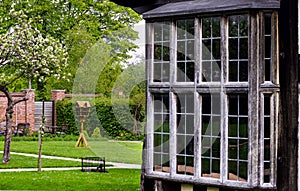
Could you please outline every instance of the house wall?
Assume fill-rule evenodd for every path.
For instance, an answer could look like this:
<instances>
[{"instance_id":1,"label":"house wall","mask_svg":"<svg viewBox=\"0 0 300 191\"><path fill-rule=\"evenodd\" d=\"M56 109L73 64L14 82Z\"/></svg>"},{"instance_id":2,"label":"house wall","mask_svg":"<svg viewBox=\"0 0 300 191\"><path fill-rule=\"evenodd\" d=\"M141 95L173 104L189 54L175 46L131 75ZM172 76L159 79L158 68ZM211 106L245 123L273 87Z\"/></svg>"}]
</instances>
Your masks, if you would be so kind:
<instances>
[{"instance_id":1,"label":"house wall","mask_svg":"<svg viewBox=\"0 0 300 191\"><path fill-rule=\"evenodd\" d=\"M34 126L34 109L35 93L32 89L29 93L27 101L21 102L15 105L14 107L13 122L13 126L17 126L20 123L29 123L30 125L30 129L33 130ZM0 93L0 119L1 127L4 128L5 120L5 116L7 103L7 99L3 93ZM16 99L24 97L25 93L25 91L21 91L23 92L12 93L13 100L14 99Z\"/></svg>"},{"instance_id":2,"label":"house wall","mask_svg":"<svg viewBox=\"0 0 300 191\"><path fill-rule=\"evenodd\" d=\"M298 150L298 191L300 191L300 129L299 127L298 129L298 145L299 143ZM299 33L300 29L300 1L298 1L298 55L299 53L298 57L299 59L297 60L300 60L300 31ZM298 99L298 103L300 107L300 84L298 87L298 95L299 93ZM298 126L300 127L300 110L299 108L298 115L298 121L299 125ZM300 69L300 66L297 67Z\"/></svg>"},{"instance_id":3,"label":"house wall","mask_svg":"<svg viewBox=\"0 0 300 191\"><path fill-rule=\"evenodd\" d=\"M298 128L298 145L299 143L298 150L298 191L300 191L300 128ZM298 103L300 107L300 86L299 84L298 92L299 96L298 97ZM298 124L299 122L298 126L300 127L300 108L298 111Z\"/></svg>"}]
</instances>

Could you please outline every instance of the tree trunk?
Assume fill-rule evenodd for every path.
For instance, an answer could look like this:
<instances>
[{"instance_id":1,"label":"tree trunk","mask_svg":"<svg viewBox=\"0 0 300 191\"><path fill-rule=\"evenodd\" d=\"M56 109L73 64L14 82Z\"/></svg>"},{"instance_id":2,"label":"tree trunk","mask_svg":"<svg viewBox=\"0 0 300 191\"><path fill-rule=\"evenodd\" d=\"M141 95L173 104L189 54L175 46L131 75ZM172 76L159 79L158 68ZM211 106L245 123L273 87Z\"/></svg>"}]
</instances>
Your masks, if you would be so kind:
<instances>
[{"instance_id":1,"label":"tree trunk","mask_svg":"<svg viewBox=\"0 0 300 191\"><path fill-rule=\"evenodd\" d=\"M43 115L42 118L42 123L40 127L39 126L38 139L38 171L39 173L42 169L42 139L44 132L45 121L45 117Z\"/></svg>"},{"instance_id":2,"label":"tree trunk","mask_svg":"<svg viewBox=\"0 0 300 191\"><path fill-rule=\"evenodd\" d=\"M31 90L28 90L24 96L24 97L14 100L13 100L11 95L7 88L2 86L0 86L0 91L2 91L5 95L7 99L6 118L6 132L4 146L4 150L3 154L2 163L6 164L9 163L10 159L10 151L11 139L13 132L12 123L13 125L12 116L14 111L13 110L14 105L23 101L26 101L28 98L28 92Z\"/></svg>"},{"instance_id":3,"label":"tree trunk","mask_svg":"<svg viewBox=\"0 0 300 191\"><path fill-rule=\"evenodd\" d=\"M12 126L12 120L13 108L13 104L12 100L8 100L8 103L6 111L6 131L4 147L4 151L2 161L2 163L6 164L9 163L10 159L10 149L12 133L13 133Z\"/></svg>"},{"instance_id":4,"label":"tree trunk","mask_svg":"<svg viewBox=\"0 0 300 191\"><path fill-rule=\"evenodd\" d=\"M135 110L134 119L134 134L136 135L140 135L140 118L141 114L139 113L141 113L142 105L138 105Z\"/></svg>"}]
</instances>

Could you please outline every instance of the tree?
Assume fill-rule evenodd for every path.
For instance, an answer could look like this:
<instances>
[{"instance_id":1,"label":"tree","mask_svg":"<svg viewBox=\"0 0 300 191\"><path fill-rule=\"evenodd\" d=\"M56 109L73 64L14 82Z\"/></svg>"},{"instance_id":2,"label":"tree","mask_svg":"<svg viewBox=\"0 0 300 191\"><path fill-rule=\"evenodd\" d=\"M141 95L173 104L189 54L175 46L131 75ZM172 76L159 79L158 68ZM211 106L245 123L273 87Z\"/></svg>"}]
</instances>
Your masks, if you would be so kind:
<instances>
[{"instance_id":1,"label":"tree","mask_svg":"<svg viewBox=\"0 0 300 191\"><path fill-rule=\"evenodd\" d=\"M13 7L17 10L24 10L28 16L36 26L39 31L44 35L50 35L64 43L70 52L69 66L73 69L71 71L70 82L74 79L77 69L84 54L90 46L90 40L93 42L103 39L112 46L114 50L118 50L117 55L114 51L114 64L118 60L126 59L128 56L128 51L135 47L132 40L136 39L138 35L131 35L134 33L132 28L135 23L137 23L142 17L129 8L121 7L107 0L45 0L41 1L35 0L2 0L0 3L0 18L7 18L9 14L9 10ZM67 82L63 83L56 81L52 79L45 83L34 78L33 81L38 93L43 92L48 89L54 87L66 89L68 91L72 90L72 84ZM3 26L4 30L0 30L0 33L7 30L15 21L14 19L3 20L4 22ZM69 41L74 38L76 35L79 39L77 42L82 38L82 43L73 43ZM116 33L120 33L122 31L118 36L119 37L123 36L123 38L114 39L113 38ZM89 41L84 45L86 38ZM23 82L18 84L27 84ZM45 98L42 95L40 99Z\"/></svg>"},{"instance_id":2,"label":"tree","mask_svg":"<svg viewBox=\"0 0 300 191\"><path fill-rule=\"evenodd\" d=\"M30 18L29 19L22 10L16 12L13 8L9 13L10 18L13 18L16 22L7 29L5 33L0 34L0 89L5 95L8 101L6 112L6 132L3 157L2 162L7 164L10 160L10 147L12 132L12 121L13 107L18 103L28 99L28 89L24 97L16 99L13 99L9 90L8 87L19 79L24 78L28 79L33 77L43 82L47 76L54 75L60 78L66 77L62 73L62 68L67 67L67 54L65 49L59 41L48 35L43 36L41 32L36 28L34 28L34 24ZM6 29L1 28L1 32Z\"/></svg>"}]
</instances>

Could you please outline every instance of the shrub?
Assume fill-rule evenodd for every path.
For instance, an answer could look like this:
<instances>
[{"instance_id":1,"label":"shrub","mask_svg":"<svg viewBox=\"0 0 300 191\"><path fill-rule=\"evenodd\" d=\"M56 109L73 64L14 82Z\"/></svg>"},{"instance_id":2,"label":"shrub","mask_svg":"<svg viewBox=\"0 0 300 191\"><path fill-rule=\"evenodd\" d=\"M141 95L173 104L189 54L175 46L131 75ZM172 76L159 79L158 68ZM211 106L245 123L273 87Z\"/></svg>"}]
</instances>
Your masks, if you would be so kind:
<instances>
[{"instance_id":1,"label":"shrub","mask_svg":"<svg viewBox=\"0 0 300 191\"><path fill-rule=\"evenodd\" d=\"M56 124L59 126L66 124L68 125L69 129L67 130L67 134L71 134L78 135L79 133L77 128L75 119L74 114L72 100L68 99L64 99L64 100L56 102Z\"/></svg>"},{"instance_id":2,"label":"shrub","mask_svg":"<svg viewBox=\"0 0 300 191\"><path fill-rule=\"evenodd\" d=\"M90 136L93 138L100 138L101 136L100 132L100 128L98 127L97 126L94 130L93 134Z\"/></svg>"},{"instance_id":3,"label":"shrub","mask_svg":"<svg viewBox=\"0 0 300 191\"><path fill-rule=\"evenodd\" d=\"M139 140L143 138L141 135L136 136L134 125L133 114L136 107L132 101L128 108L128 102L126 99L122 99L112 100L104 97L100 97L95 99L95 105L91 107L89 117L85 121L84 125L84 129L89 137L97 136L99 131L99 136L106 137L104 136L109 136L116 139L127 140ZM58 101L56 105L57 121L57 125L68 124L69 128L68 134L78 134L78 130L76 124L80 127L79 121L76 121L73 110L72 100L66 99L62 101ZM139 118L144 118L144 111L141 112L142 116Z\"/></svg>"}]
</instances>

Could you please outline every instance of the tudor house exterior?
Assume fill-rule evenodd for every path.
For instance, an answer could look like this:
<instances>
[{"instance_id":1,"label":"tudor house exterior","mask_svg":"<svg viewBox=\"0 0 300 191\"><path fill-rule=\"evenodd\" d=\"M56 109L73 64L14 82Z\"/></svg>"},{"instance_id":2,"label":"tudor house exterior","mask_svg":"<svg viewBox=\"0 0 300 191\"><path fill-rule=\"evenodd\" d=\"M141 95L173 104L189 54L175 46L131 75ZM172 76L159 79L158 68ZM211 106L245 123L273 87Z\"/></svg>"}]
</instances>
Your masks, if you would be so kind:
<instances>
[{"instance_id":1,"label":"tudor house exterior","mask_svg":"<svg viewBox=\"0 0 300 191\"><path fill-rule=\"evenodd\" d=\"M297 27L289 29L290 24L297 21L292 3L298 1L259 0L215 0L165 1L161 0L144 3L140 1L114 1L120 4L130 6L142 15L146 22L146 60L147 82L147 126L143 161L144 165L143 173L147 180L155 180L155 188L144 186L144 190L287 190L297 190L297 161L298 139L294 132L298 132L298 105L297 97L298 87L297 54L292 51L297 46ZM288 41L280 40L285 34Z\"/></svg>"}]
</instances>

